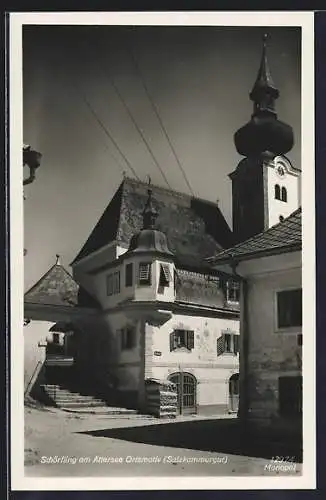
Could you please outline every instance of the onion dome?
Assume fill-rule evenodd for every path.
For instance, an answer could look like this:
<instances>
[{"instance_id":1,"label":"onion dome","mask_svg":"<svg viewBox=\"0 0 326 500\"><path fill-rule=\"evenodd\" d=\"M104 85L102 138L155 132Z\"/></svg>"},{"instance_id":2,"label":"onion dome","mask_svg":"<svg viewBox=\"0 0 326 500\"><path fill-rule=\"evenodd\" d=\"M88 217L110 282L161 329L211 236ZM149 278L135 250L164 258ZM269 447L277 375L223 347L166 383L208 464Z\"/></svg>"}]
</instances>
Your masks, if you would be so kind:
<instances>
[{"instance_id":1,"label":"onion dome","mask_svg":"<svg viewBox=\"0 0 326 500\"><path fill-rule=\"evenodd\" d=\"M273 81L269 67L267 57L266 45L267 35L263 36L263 48L261 61L257 77L252 90L249 95L254 104L254 110L250 121L236 132L234 138L235 145L238 153L244 156L251 157L267 152L277 155L285 154L292 149L294 141L292 127L277 119L275 107L275 102L279 95L279 91Z\"/></svg>"},{"instance_id":2,"label":"onion dome","mask_svg":"<svg viewBox=\"0 0 326 500\"><path fill-rule=\"evenodd\" d=\"M168 246L166 235L162 232L156 229L155 228L156 219L158 215L158 213L153 204L152 195L152 190L148 188L148 198L143 213L143 226L142 230L133 236L130 241L128 252L140 253L149 252L154 252L171 256L173 255Z\"/></svg>"}]
</instances>

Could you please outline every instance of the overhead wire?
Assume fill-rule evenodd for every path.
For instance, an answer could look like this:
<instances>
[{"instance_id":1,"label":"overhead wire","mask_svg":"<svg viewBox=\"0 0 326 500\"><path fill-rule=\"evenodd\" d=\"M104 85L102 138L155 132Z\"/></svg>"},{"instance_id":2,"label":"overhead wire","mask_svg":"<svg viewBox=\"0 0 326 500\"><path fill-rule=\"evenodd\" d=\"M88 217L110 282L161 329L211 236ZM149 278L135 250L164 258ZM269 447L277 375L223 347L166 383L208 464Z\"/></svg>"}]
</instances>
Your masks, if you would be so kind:
<instances>
[{"instance_id":1,"label":"overhead wire","mask_svg":"<svg viewBox=\"0 0 326 500\"><path fill-rule=\"evenodd\" d=\"M172 190L172 187L169 182L164 172L156 158L153 152L146 139L142 130L139 126L132 113L129 107L112 77L108 77L110 82L115 91L133 123L148 151L155 164L159 170L164 180L170 189Z\"/></svg>"},{"instance_id":2,"label":"overhead wire","mask_svg":"<svg viewBox=\"0 0 326 500\"><path fill-rule=\"evenodd\" d=\"M77 92L97 123L105 134L109 139L125 162L130 171L135 178L140 181L140 179L134 167L133 167L128 159L117 142L114 138L109 129L103 122L89 101L79 85L71 78L69 80L70 83ZM111 157L115 160L120 169L122 166L120 163L113 155L110 150ZM125 177L125 169L122 172L123 177Z\"/></svg>"},{"instance_id":3,"label":"overhead wire","mask_svg":"<svg viewBox=\"0 0 326 500\"><path fill-rule=\"evenodd\" d=\"M141 82L148 99L162 129L164 135L169 145L174 157L181 172L187 185L189 190L193 197L195 197L194 192L188 179L185 171L179 159L175 149L170 138L165 126L161 118L158 108L153 99L144 79L138 63L134 52L130 46L127 49L134 66L136 72Z\"/></svg>"},{"instance_id":4,"label":"overhead wire","mask_svg":"<svg viewBox=\"0 0 326 500\"><path fill-rule=\"evenodd\" d=\"M104 124L94 109L89 101L81 90L80 88L77 88L82 99L92 114L94 118L105 134L110 140L118 151L121 156L124 160L126 164L134 176L140 181L140 179L135 170L126 156L123 152L119 145L110 132L107 126L104 125Z\"/></svg>"}]
</instances>

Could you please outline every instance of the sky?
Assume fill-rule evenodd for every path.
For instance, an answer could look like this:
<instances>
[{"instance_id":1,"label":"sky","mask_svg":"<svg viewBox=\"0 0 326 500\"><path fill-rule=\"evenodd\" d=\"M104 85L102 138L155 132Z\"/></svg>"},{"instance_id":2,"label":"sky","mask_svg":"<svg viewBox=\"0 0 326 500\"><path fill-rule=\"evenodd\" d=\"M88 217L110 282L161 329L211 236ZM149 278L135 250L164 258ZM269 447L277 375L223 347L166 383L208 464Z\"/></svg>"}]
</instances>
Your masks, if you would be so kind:
<instances>
[{"instance_id":1,"label":"sky","mask_svg":"<svg viewBox=\"0 0 326 500\"><path fill-rule=\"evenodd\" d=\"M276 105L279 119L291 125L294 129L295 145L287 155L296 168L301 168L301 34L298 28L274 27L111 26L55 26L25 26L23 30L23 141L42 153L42 162L33 183L24 187L24 240L28 252L25 258L25 290L35 283L54 263L56 254L60 254L62 264L71 272L69 265L82 247L122 180L124 174L146 181L149 174L154 184L189 193L189 187L165 137L142 83L146 85L193 192L196 196L213 201L219 200L219 205L228 223L232 226L231 182L228 176L236 167L242 157L235 150L233 134L251 118L252 104L248 96L257 75L262 49L262 35L268 32L268 59L274 81L281 93ZM146 148L143 135L152 153Z\"/></svg>"}]
</instances>

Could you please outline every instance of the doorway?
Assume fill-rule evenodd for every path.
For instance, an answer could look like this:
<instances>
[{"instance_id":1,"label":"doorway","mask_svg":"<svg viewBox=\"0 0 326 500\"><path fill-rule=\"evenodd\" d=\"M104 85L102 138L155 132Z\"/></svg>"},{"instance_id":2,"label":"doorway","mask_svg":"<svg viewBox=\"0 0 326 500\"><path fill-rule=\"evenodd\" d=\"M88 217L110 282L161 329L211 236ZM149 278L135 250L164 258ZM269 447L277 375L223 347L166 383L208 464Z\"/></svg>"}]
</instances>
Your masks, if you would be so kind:
<instances>
[{"instance_id":1,"label":"doorway","mask_svg":"<svg viewBox=\"0 0 326 500\"><path fill-rule=\"evenodd\" d=\"M229 411L233 413L238 411L239 403L239 373L236 373L231 376L229 380Z\"/></svg>"},{"instance_id":2,"label":"doorway","mask_svg":"<svg viewBox=\"0 0 326 500\"><path fill-rule=\"evenodd\" d=\"M197 381L195 377L191 374L186 372L178 372L170 375L168 379L175 384L176 384L178 400L178 413L184 415L197 413L196 396L196 391Z\"/></svg>"}]
</instances>

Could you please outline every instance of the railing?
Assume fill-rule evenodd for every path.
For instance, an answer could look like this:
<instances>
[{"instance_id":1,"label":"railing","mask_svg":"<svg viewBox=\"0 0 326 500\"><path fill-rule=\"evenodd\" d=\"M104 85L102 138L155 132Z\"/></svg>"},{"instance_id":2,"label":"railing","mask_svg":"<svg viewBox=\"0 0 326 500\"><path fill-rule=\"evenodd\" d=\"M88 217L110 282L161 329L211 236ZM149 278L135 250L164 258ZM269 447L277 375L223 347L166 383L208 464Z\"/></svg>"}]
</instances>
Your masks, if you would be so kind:
<instances>
[{"instance_id":1,"label":"railing","mask_svg":"<svg viewBox=\"0 0 326 500\"><path fill-rule=\"evenodd\" d=\"M28 394L30 390L32 385L33 385L43 363L42 361L38 361L38 362L28 383L24 392L24 398Z\"/></svg>"}]
</instances>

